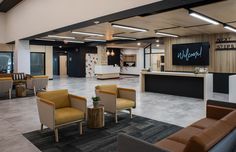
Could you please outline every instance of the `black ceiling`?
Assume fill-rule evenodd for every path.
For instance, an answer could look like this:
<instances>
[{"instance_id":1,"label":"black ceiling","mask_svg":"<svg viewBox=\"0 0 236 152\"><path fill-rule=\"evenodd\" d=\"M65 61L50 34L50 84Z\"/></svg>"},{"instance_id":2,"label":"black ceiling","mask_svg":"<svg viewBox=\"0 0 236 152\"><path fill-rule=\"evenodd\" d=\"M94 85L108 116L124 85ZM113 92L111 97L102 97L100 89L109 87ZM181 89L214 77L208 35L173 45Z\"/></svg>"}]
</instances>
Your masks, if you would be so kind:
<instances>
[{"instance_id":1,"label":"black ceiling","mask_svg":"<svg viewBox=\"0 0 236 152\"><path fill-rule=\"evenodd\" d=\"M0 12L6 12L13 8L15 6L22 1L24 0L3 0L3 1L0 5Z\"/></svg>"}]
</instances>

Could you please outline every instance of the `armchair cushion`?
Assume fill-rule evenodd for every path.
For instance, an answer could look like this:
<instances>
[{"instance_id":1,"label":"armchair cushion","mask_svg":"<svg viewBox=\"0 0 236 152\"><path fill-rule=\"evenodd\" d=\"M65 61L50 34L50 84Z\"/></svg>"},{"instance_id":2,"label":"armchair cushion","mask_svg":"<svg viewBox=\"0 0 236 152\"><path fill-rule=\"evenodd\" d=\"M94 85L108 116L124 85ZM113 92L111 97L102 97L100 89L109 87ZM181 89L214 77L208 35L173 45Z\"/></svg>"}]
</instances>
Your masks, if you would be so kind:
<instances>
[{"instance_id":1,"label":"armchair cushion","mask_svg":"<svg viewBox=\"0 0 236 152\"><path fill-rule=\"evenodd\" d=\"M58 125L59 125L72 122L79 120L85 119L84 118L84 112L81 111L75 108L59 108L61 109L56 109L55 112L55 124Z\"/></svg>"},{"instance_id":2,"label":"armchair cushion","mask_svg":"<svg viewBox=\"0 0 236 152\"><path fill-rule=\"evenodd\" d=\"M131 100L122 98L117 98L116 101L117 110L119 110L131 108L135 106L135 102Z\"/></svg>"},{"instance_id":3,"label":"armchair cushion","mask_svg":"<svg viewBox=\"0 0 236 152\"><path fill-rule=\"evenodd\" d=\"M57 109L62 108L69 107L71 106L69 98L68 90L56 90L58 91L54 91L42 92L38 93L38 97L49 100L50 101L55 103L55 108Z\"/></svg>"},{"instance_id":4,"label":"armchair cushion","mask_svg":"<svg viewBox=\"0 0 236 152\"><path fill-rule=\"evenodd\" d=\"M101 86L97 86L96 89L97 90L102 91L106 91L114 93L118 94L117 93L117 85L99 85Z\"/></svg>"}]
</instances>

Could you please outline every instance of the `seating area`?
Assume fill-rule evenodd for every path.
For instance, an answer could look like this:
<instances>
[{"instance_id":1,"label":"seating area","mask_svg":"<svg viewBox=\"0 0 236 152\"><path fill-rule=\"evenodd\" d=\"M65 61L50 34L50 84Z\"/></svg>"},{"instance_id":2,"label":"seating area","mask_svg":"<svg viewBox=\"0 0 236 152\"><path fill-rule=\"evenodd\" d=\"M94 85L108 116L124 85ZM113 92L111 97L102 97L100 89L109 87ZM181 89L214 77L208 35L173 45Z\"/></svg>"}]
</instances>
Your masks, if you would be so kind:
<instances>
[{"instance_id":1,"label":"seating area","mask_svg":"<svg viewBox=\"0 0 236 152\"><path fill-rule=\"evenodd\" d=\"M174 151L179 152L208 152L222 151L224 148L224 151L235 151L236 139L235 140L236 133L235 124L236 112L236 105L223 102L218 102L216 105L215 101L208 101L206 114L206 118L204 118L177 132L164 139L153 144L153 145L126 135L120 135L118 141L119 145L118 147L120 152L124 152L137 151L137 145L140 149L150 152L162 152L166 151L170 152ZM126 143L130 144L126 146L122 146Z\"/></svg>"},{"instance_id":2,"label":"seating area","mask_svg":"<svg viewBox=\"0 0 236 152\"><path fill-rule=\"evenodd\" d=\"M2 88L1 88L0 92L4 95L8 94L8 98L11 99L13 90L15 91L16 97L23 97L27 96L27 90L33 90L35 97L37 93L37 92L42 91L47 89L48 81L49 80L48 76L33 76L27 75L23 73L14 73L10 74L0 74L0 83Z\"/></svg>"}]
</instances>

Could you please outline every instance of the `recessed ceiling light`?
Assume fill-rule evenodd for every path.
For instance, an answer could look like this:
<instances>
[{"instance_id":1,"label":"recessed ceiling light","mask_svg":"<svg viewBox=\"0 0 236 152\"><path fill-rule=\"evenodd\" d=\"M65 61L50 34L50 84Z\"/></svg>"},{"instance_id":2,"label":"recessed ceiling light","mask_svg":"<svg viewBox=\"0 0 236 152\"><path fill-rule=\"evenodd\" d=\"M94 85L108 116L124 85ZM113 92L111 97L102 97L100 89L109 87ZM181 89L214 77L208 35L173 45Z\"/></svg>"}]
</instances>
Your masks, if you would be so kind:
<instances>
[{"instance_id":1,"label":"recessed ceiling light","mask_svg":"<svg viewBox=\"0 0 236 152\"><path fill-rule=\"evenodd\" d=\"M172 37L178 37L180 36L172 34L160 32L156 32L157 35L160 35Z\"/></svg>"},{"instance_id":2,"label":"recessed ceiling light","mask_svg":"<svg viewBox=\"0 0 236 152\"><path fill-rule=\"evenodd\" d=\"M236 32L236 28L226 25L225 24L224 28L234 32Z\"/></svg>"},{"instance_id":3,"label":"recessed ceiling light","mask_svg":"<svg viewBox=\"0 0 236 152\"><path fill-rule=\"evenodd\" d=\"M59 48L62 48L62 46L59 46Z\"/></svg>"},{"instance_id":4,"label":"recessed ceiling light","mask_svg":"<svg viewBox=\"0 0 236 152\"><path fill-rule=\"evenodd\" d=\"M113 39L117 39L130 40L137 40L134 38L126 37L114 36L113 35Z\"/></svg>"},{"instance_id":5,"label":"recessed ceiling light","mask_svg":"<svg viewBox=\"0 0 236 152\"><path fill-rule=\"evenodd\" d=\"M194 17L207 22L215 25L219 25L219 22L206 16L199 13L198 13L191 11L190 10L189 15L190 15Z\"/></svg>"},{"instance_id":6,"label":"recessed ceiling light","mask_svg":"<svg viewBox=\"0 0 236 152\"><path fill-rule=\"evenodd\" d=\"M90 39L88 38L83 40L88 41L93 41L102 42L106 42L106 40L96 39Z\"/></svg>"},{"instance_id":7,"label":"recessed ceiling light","mask_svg":"<svg viewBox=\"0 0 236 152\"><path fill-rule=\"evenodd\" d=\"M160 47L159 43L158 45L157 43L156 47Z\"/></svg>"},{"instance_id":8,"label":"recessed ceiling light","mask_svg":"<svg viewBox=\"0 0 236 152\"><path fill-rule=\"evenodd\" d=\"M99 21L94 21L95 24L99 24L101 22Z\"/></svg>"},{"instance_id":9,"label":"recessed ceiling light","mask_svg":"<svg viewBox=\"0 0 236 152\"><path fill-rule=\"evenodd\" d=\"M55 41L57 40L49 39L39 38L35 38L35 40L44 41Z\"/></svg>"},{"instance_id":10,"label":"recessed ceiling light","mask_svg":"<svg viewBox=\"0 0 236 152\"><path fill-rule=\"evenodd\" d=\"M135 27L127 26L115 24L112 24L112 27L118 28L131 30L141 32L146 32L149 30L140 28Z\"/></svg>"},{"instance_id":11,"label":"recessed ceiling light","mask_svg":"<svg viewBox=\"0 0 236 152\"><path fill-rule=\"evenodd\" d=\"M158 43L161 41L157 40L155 41Z\"/></svg>"},{"instance_id":12,"label":"recessed ceiling light","mask_svg":"<svg viewBox=\"0 0 236 152\"><path fill-rule=\"evenodd\" d=\"M93 36L97 36L102 37L106 35L102 34L95 33L85 32L80 32L72 31L73 34L84 35Z\"/></svg>"},{"instance_id":13,"label":"recessed ceiling light","mask_svg":"<svg viewBox=\"0 0 236 152\"><path fill-rule=\"evenodd\" d=\"M69 41L67 40L63 41L66 43L85 43L82 41L70 40Z\"/></svg>"},{"instance_id":14,"label":"recessed ceiling light","mask_svg":"<svg viewBox=\"0 0 236 152\"><path fill-rule=\"evenodd\" d=\"M141 43L139 42L136 44L139 46L141 46Z\"/></svg>"},{"instance_id":15,"label":"recessed ceiling light","mask_svg":"<svg viewBox=\"0 0 236 152\"><path fill-rule=\"evenodd\" d=\"M48 37L53 38L67 39L75 39L75 37L62 36L54 35L48 35Z\"/></svg>"}]
</instances>

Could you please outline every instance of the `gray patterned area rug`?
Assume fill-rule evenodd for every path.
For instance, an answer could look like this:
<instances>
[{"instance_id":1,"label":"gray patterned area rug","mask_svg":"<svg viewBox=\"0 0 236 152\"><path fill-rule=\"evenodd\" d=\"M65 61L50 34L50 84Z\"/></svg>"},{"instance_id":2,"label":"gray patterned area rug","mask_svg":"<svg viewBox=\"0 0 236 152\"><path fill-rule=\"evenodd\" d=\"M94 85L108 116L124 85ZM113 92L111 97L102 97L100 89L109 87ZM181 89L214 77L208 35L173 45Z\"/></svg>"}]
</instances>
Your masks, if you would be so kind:
<instances>
[{"instance_id":1,"label":"gray patterned area rug","mask_svg":"<svg viewBox=\"0 0 236 152\"><path fill-rule=\"evenodd\" d=\"M64 128L59 129L59 138L60 142L55 144L54 137L54 132L48 129L45 129L42 134L40 131L35 131L23 134L27 139L42 151L47 152L117 152L117 137L119 133L125 133L138 138L146 141L150 143L153 143L162 139L182 129L182 127L162 122L157 121L142 117L138 116L134 116L133 119L130 119L128 114L123 113L118 117L119 119L118 125L114 123L114 119L110 116L106 116L105 127L100 129L88 129L85 124L83 127L84 129L83 135L79 135L78 125L74 124L74 125L67 126Z\"/></svg>"}]
</instances>

